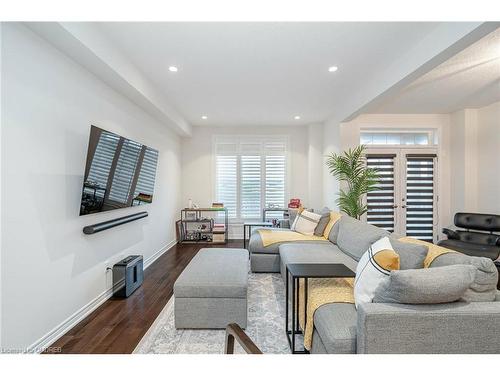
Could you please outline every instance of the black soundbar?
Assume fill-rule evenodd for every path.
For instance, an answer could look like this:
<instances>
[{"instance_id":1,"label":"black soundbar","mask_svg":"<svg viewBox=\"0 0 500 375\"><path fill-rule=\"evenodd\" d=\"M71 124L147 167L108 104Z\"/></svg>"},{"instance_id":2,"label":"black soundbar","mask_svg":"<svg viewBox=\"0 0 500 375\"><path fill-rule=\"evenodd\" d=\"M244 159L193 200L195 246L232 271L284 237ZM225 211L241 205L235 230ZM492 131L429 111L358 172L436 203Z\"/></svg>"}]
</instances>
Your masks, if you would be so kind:
<instances>
[{"instance_id":1,"label":"black soundbar","mask_svg":"<svg viewBox=\"0 0 500 375\"><path fill-rule=\"evenodd\" d=\"M148 216L148 213L146 211L138 213L107 221L99 223L93 225L85 226L83 229L83 233L90 235L95 233L115 227L123 224L143 218Z\"/></svg>"}]
</instances>

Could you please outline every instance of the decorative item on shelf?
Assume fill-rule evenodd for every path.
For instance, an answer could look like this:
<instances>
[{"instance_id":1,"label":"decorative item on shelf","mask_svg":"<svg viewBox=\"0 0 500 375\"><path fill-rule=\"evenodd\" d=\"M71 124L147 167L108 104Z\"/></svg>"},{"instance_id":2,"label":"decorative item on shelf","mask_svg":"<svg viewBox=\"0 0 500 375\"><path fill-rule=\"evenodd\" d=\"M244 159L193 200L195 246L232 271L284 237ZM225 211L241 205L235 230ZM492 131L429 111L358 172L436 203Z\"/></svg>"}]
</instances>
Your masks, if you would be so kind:
<instances>
[{"instance_id":1,"label":"decorative item on shelf","mask_svg":"<svg viewBox=\"0 0 500 375\"><path fill-rule=\"evenodd\" d=\"M139 193L134 199L139 205L141 202L146 203L152 203L153 196L152 195L152 194Z\"/></svg>"},{"instance_id":2,"label":"decorative item on shelf","mask_svg":"<svg viewBox=\"0 0 500 375\"><path fill-rule=\"evenodd\" d=\"M192 209L193 207L193 202L191 198L188 199L188 204L187 208Z\"/></svg>"},{"instance_id":3,"label":"decorative item on shelf","mask_svg":"<svg viewBox=\"0 0 500 375\"><path fill-rule=\"evenodd\" d=\"M180 222L181 230L180 244L185 241L194 242L211 242L226 243L228 239L227 227L228 225L228 211L225 207L217 208L210 207L206 208L194 208L194 203L192 209L186 208L181 210L181 218ZM223 212L223 216L219 214Z\"/></svg>"},{"instance_id":4,"label":"decorative item on shelf","mask_svg":"<svg viewBox=\"0 0 500 375\"><path fill-rule=\"evenodd\" d=\"M215 202L213 203L212 204L212 208L223 208L224 206L224 204L219 202Z\"/></svg>"},{"instance_id":5,"label":"decorative item on shelf","mask_svg":"<svg viewBox=\"0 0 500 375\"><path fill-rule=\"evenodd\" d=\"M296 209L301 207L301 200L298 198L291 198L288 204L288 208L296 208Z\"/></svg>"}]
</instances>

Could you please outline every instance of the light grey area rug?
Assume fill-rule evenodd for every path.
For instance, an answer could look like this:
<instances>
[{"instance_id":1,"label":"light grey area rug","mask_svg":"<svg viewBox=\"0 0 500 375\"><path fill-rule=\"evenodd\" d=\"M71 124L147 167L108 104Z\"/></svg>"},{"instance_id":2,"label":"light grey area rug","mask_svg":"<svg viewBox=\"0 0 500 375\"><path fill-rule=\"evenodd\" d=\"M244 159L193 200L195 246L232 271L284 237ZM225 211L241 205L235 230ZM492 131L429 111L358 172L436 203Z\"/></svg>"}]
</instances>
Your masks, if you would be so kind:
<instances>
[{"instance_id":1,"label":"light grey area rug","mask_svg":"<svg viewBox=\"0 0 500 375\"><path fill-rule=\"evenodd\" d=\"M245 332L265 354L289 354L290 350L284 330L285 314L285 289L280 274L274 274L250 273L248 288L248 326ZM133 353L182 354L220 354L224 353L225 335L225 330L176 330L174 324L174 298L171 298L148 331L135 349ZM240 346L235 342L235 352L244 353Z\"/></svg>"}]
</instances>

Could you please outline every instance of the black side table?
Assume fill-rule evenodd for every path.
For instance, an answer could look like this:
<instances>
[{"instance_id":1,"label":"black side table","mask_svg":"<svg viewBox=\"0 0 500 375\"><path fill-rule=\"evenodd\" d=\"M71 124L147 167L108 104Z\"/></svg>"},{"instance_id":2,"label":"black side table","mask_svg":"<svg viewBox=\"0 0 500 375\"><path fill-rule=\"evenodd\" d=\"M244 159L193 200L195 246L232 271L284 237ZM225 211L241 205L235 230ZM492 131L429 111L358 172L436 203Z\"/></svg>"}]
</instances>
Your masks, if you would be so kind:
<instances>
[{"instance_id":1,"label":"black side table","mask_svg":"<svg viewBox=\"0 0 500 375\"><path fill-rule=\"evenodd\" d=\"M296 334L303 334L299 325L299 312L300 278L304 278L304 307L305 323L307 320L308 278L344 278L355 277L355 273L343 264L326 263L320 264L310 264L288 264L286 276L286 302L285 329L288 341L293 354L307 354L308 350L295 350L295 338ZM292 282L291 325L291 330L289 330L289 281L290 277Z\"/></svg>"},{"instance_id":2,"label":"black side table","mask_svg":"<svg viewBox=\"0 0 500 375\"><path fill-rule=\"evenodd\" d=\"M248 233L250 238L252 227L273 227L273 224L270 222L251 222L249 223L244 223L243 226L243 243L245 250L247 247L247 238L246 234L247 232L247 228L249 229Z\"/></svg>"}]
</instances>

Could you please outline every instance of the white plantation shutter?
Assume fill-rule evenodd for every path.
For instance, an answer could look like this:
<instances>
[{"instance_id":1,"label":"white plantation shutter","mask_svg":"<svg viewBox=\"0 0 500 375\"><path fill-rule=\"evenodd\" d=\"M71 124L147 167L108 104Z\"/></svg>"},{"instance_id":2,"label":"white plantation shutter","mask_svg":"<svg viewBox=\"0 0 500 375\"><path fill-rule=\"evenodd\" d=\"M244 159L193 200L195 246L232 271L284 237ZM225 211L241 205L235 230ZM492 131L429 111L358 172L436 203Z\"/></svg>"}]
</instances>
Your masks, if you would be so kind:
<instances>
[{"instance_id":1,"label":"white plantation shutter","mask_svg":"<svg viewBox=\"0 0 500 375\"><path fill-rule=\"evenodd\" d=\"M133 197L135 198L138 194L142 193L144 194L153 195L154 191L154 186L156 171L158 156L158 151L150 148L146 148L141 168Z\"/></svg>"},{"instance_id":2,"label":"white plantation shutter","mask_svg":"<svg viewBox=\"0 0 500 375\"><path fill-rule=\"evenodd\" d=\"M237 194L237 174L238 157L235 155L216 155L216 186L217 196L216 198L217 202L223 202L226 209L228 209L228 216L231 218L237 218L237 203L238 199Z\"/></svg>"},{"instance_id":3,"label":"white plantation shutter","mask_svg":"<svg viewBox=\"0 0 500 375\"><path fill-rule=\"evenodd\" d=\"M285 207L286 191L286 139L279 137L271 140L257 139L253 137L221 137L215 139L216 167L216 200L222 202L229 211L229 218L247 219L251 218L256 219L261 217L263 208L272 203L280 207Z\"/></svg>"},{"instance_id":4,"label":"white plantation shutter","mask_svg":"<svg viewBox=\"0 0 500 375\"><path fill-rule=\"evenodd\" d=\"M86 180L97 184L104 189L107 186L109 173L111 168L120 137L114 134L106 132L102 132L99 139ZM96 190L96 195L102 197L104 196L104 190Z\"/></svg>"},{"instance_id":5,"label":"white plantation shutter","mask_svg":"<svg viewBox=\"0 0 500 375\"><path fill-rule=\"evenodd\" d=\"M129 197L132 184L141 150L141 144L127 139L125 139L121 148L109 195L109 199L121 203L126 204Z\"/></svg>"},{"instance_id":6,"label":"white plantation shutter","mask_svg":"<svg viewBox=\"0 0 500 375\"><path fill-rule=\"evenodd\" d=\"M240 208L240 218L259 218L261 215L261 155L240 155L240 201L241 199Z\"/></svg>"},{"instance_id":7,"label":"white plantation shutter","mask_svg":"<svg viewBox=\"0 0 500 375\"><path fill-rule=\"evenodd\" d=\"M286 159L284 155L265 155L265 204L267 208L270 204L276 207L285 207L285 189L286 167ZM283 216L278 212L274 213L269 211L268 217L270 218Z\"/></svg>"}]
</instances>

